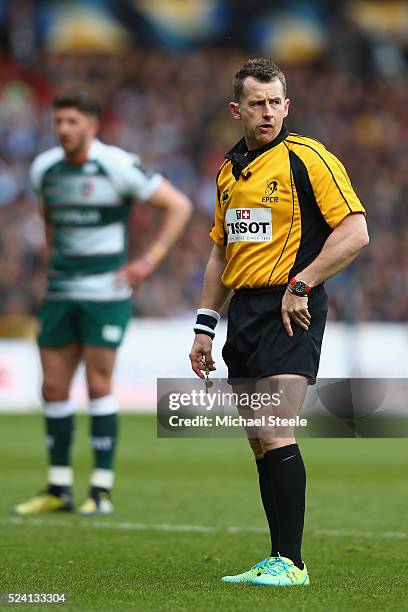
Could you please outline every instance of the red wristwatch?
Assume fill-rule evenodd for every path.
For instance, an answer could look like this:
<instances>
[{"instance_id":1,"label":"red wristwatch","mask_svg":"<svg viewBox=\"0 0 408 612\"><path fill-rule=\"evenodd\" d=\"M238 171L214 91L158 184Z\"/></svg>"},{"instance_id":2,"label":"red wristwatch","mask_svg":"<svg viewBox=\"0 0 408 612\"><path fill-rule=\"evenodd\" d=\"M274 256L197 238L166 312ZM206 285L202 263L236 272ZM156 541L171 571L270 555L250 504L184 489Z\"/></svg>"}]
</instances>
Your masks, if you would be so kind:
<instances>
[{"instance_id":1,"label":"red wristwatch","mask_svg":"<svg viewBox=\"0 0 408 612\"><path fill-rule=\"evenodd\" d=\"M293 277L290 281L287 288L291 293L300 297L306 297L310 293L311 287L304 281L295 277Z\"/></svg>"}]
</instances>

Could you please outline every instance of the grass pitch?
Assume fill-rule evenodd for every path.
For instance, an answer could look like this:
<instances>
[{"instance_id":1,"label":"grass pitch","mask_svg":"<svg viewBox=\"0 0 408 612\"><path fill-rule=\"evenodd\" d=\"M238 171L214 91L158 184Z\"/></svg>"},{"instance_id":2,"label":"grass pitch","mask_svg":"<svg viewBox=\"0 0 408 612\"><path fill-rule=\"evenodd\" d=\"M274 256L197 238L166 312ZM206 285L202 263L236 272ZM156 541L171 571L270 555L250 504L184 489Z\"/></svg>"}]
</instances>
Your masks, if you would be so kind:
<instances>
[{"instance_id":1,"label":"grass pitch","mask_svg":"<svg viewBox=\"0 0 408 612\"><path fill-rule=\"evenodd\" d=\"M44 484L45 458L41 415L19 416L0 415L0 466L1 481L0 536L2 554L0 592L68 592L68 604L35 606L36 610L92 611L157 610L247 611L267 609L316 612L408 611L408 528L406 508L408 448L405 440L354 439L336 440L302 440L301 445L308 472L308 508L303 552L311 577L310 588L279 589L221 584L221 575L242 571L268 554L268 537L259 499L255 466L244 439L156 440L154 416L122 415L117 480L114 496L117 512L106 518L82 518L76 515L62 514L23 519L13 518L8 508L39 490ZM75 488L76 502L81 502L86 492L91 459L87 441L86 416L77 418L77 437L74 450ZM19 605L19 609L32 610L33 606Z\"/></svg>"}]
</instances>

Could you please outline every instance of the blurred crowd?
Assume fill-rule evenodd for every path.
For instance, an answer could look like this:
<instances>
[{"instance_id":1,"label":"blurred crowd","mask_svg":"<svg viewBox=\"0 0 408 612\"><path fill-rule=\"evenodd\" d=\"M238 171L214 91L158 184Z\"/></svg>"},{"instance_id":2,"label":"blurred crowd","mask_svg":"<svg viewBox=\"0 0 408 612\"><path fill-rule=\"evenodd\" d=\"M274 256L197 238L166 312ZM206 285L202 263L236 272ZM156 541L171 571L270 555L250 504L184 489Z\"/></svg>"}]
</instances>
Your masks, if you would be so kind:
<instances>
[{"instance_id":1,"label":"blurred crowd","mask_svg":"<svg viewBox=\"0 0 408 612\"><path fill-rule=\"evenodd\" d=\"M40 214L27 176L33 156L55 144L51 128L50 99L61 85L85 82L99 92L104 106L100 139L139 154L145 164L158 170L190 196L194 203L194 214L181 240L155 274L134 296L135 316L189 316L198 305L204 269L211 245L208 233L211 227L215 194L215 175L226 151L240 138L239 127L230 117L227 107L233 74L249 55L237 51L222 49L202 49L181 54L135 50L124 57L61 55L40 55L29 68L5 57L0 58L0 314L15 316L36 315L45 287L44 233ZM356 191L367 210L371 243L352 266L329 282L332 320L405 321L408 314L408 171L407 139L408 135L408 92L405 79L352 73L339 66L321 63L304 67L287 66L288 94L292 101L288 123L289 130L311 136L321 141L344 162ZM135 204L131 219L131 256L142 251L157 229L157 215L145 206Z\"/></svg>"}]
</instances>

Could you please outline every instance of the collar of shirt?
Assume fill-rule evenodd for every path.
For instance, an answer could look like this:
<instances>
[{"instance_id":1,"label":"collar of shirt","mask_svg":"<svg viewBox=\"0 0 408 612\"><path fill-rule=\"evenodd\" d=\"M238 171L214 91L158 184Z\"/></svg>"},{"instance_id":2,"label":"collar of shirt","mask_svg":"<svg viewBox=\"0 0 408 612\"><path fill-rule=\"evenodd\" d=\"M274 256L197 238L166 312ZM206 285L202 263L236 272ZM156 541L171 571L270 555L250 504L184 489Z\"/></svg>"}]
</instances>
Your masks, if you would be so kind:
<instances>
[{"instance_id":1,"label":"collar of shirt","mask_svg":"<svg viewBox=\"0 0 408 612\"><path fill-rule=\"evenodd\" d=\"M242 138L239 142L235 144L233 148L225 154L225 159L230 160L232 164L232 173L236 180L238 180L244 168L260 155L281 143L289 134L288 128L283 123L280 133L269 143L260 148L249 151L246 144L245 138Z\"/></svg>"},{"instance_id":2,"label":"collar of shirt","mask_svg":"<svg viewBox=\"0 0 408 612\"><path fill-rule=\"evenodd\" d=\"M102 147L102 143L99 139L95 138L94 138L89 149L88 154L88 160L92 159L97 156L100 151Z\"/></svg>"}]
</instances>

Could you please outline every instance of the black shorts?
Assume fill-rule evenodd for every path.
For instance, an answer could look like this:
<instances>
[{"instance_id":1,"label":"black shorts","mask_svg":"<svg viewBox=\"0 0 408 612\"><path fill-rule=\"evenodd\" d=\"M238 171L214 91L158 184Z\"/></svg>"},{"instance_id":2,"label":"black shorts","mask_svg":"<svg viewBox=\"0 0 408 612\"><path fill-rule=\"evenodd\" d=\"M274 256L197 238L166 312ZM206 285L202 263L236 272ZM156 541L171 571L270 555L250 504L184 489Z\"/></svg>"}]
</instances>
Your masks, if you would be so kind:
<instances>
[{"instance_id":1,"label":"black shorts","mask_svg":"<svg viewBox=\"0 0 408 612\"><path fill-rule=\"evenodd\" d=\"M321 347L327 315L327 295L322 284L311 290L308 300L308 306L311 317L311 324L307 332L292 321L293 337L289 337L283 325L281 310L281 302L287 286L253 289L242 289L235 292L229 305L227 339L222 352L224 360L228 368L229 379L246 378L259 379L268 375L285 374L297 374L306 376L309 380L309 384L315 384L320 358Z\"/></svg>"}]
</instances>

